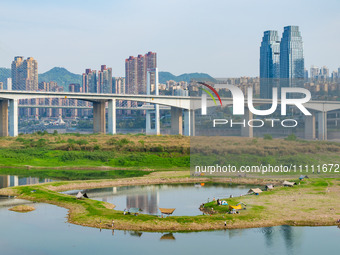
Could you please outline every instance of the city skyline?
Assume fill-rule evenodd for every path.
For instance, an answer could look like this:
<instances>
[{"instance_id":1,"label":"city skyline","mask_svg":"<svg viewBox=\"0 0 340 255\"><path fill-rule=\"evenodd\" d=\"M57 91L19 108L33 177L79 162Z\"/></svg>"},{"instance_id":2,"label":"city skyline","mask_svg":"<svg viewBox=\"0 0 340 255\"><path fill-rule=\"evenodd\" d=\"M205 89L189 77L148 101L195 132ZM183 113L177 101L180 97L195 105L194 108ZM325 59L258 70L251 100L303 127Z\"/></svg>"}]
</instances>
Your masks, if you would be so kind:
<instances>
[{"instance_id":1,"label":"city skyline","mask_svg":"<svg viewBox=\"0 0 340 255\"><path fill-rule=\"evenodd\" d=\"M154 51L158 53L158 66L160 71L168 71L176 75L184 73L199 72L207 73L215 77L223 77L258 76L260 34L264 31L291 25L299 25L302 32L306 62L306 66L316 65L320 66L327 65L331 71L337 70L340 56L337 43L340 37L336 31L340 23L337 13L340 2L330 0L321 6L316 1L284 2L274 1L268 2L264 1L256 2L257 12L253 11L255 3L248 1L240 3L217 1L214 6L204 1L186 2L175 1L158 3L152 0L142 4L137 1L115 1L105 2L106 9L101 8L92 1L81 1L49 3L45 1L37 1L28 4L24 1L1 1L0 7L2 34L0 41L0 66L8 68L14 56L32 56L39 61L41 74L56 66L64 67L74 73L80 74L89 66L99 66L104 63L113 68L113 76L124 76L124 66L122 62L128 56L143 52ZM202 15L205 19L197 19L197 15ZM30 19L26 18L26 13L30 13ZM22 43L23 38L29 39ZM144 19L140 19L143 12ZM331 33L333 38L328 39ZM279 30L279 35L284 31ZM167 12L163 12L166 6Z\"/></svg>"}]
</instances>

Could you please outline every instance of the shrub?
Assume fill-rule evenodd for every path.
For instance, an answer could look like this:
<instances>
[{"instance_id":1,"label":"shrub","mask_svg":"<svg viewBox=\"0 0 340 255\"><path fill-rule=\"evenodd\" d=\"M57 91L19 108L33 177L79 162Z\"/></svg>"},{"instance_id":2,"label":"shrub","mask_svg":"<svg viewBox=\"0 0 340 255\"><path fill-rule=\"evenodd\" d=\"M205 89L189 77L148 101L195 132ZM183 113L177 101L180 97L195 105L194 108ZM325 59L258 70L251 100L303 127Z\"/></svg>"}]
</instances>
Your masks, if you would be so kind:
<instances>
[{"instance_id":1,"label":"shrub","mask_svg":"<svg viewBox=\"0 0 340 255\"><path fill-rule=\"evenodd\" d=\"M264 137L265 140L272 140L273 139L271 135L269 134L265 134Z\"/></svg>"},{"instance_id":2,"label":"shrub","mask_svg":"<svg viewBox=\"0 0 340 255\"><path fill-rule=\"evenodd\" d=\"M79 145L85 145L90 143L85 139L81 139L75 142Z\"/></svg>"},{"instance_id":3,"label":"shrub","mask_svg":"<svg viewBox=\"0 0 340 255\"><path fill-rule=\"evenodd\" d=\"M16 141L21 142L25 142L25 139L21 137L18 137L16 140Z\"/></svg>"},{"instance_id":4,"label":"shrub","mask_svg":"<svg viewBox=\"0 0 340 255\"><path fill-rule=\"evenodd\" d=\"M286 139L285 137L285 140L290 141L296 141L297 139L296 135L294 133L290 134Z\"/></svg>"}]
</instances>

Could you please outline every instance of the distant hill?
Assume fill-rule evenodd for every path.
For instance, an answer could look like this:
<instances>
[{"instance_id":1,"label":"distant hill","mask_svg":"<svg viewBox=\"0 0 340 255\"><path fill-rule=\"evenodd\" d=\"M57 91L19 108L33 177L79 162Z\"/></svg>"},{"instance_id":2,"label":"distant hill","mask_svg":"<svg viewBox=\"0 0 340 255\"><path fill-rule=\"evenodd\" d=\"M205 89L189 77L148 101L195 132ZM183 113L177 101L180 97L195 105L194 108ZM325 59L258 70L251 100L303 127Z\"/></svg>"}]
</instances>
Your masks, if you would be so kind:
<instances>
[{"instance_id":1,"label":"distant hill","mask_svg":"<svg viewBox=\"0 0 340 255\"><path fill-rule=\"evenodd\" d=\"M63 86L65 89L65 91L68 91L68 85L72 83L77 83L81 84L82 80L81 75L72 73L66 69L61 67L55 67L50 70L46 72L39 75L39 82L48 82L52 81L57 82L59 86ZM177 82L182 81L189 82L193 79L199 81L208 81L215 82L216 80L208 74L204 73L187 73L176 76L169 72L159 72L159 82L164 84L169 80L173 80ZM11 77L11 69L7 68L0 68L0 82L4 82L6 85L6 79Z\"/></svg>"},{"instance_id":2,"label":"distant hill","mask_svg":"<svg viewBox=\"0 0 340 255\"><path fill-rule=\"evenodd\" d=\"M192 80L203 81L207 81L216 82L216 80L208 74L204 73L187 73L176 76L169 72L159 72L159 82L162 83L166 83L166 81L171 80L173 80L177 82L182 81L189 82Z\"/></svg>"},{"instance_id":3,"label":"distant hill","mask_svg":"<svg viewBox=\"0 0 340 255\"><path fill-rule=\"evenodd\" d=\"M38 79L39 77L39 83L42 82L48 82L52 81L57 82L59 86L63 86L67 92L68 90L68 85L72 83L77 83L81 84L82 80L81 75L72 73L67 70L67 69L60 67L55 67L45 73L39 74Z\"/></svg>"}]
</instances>

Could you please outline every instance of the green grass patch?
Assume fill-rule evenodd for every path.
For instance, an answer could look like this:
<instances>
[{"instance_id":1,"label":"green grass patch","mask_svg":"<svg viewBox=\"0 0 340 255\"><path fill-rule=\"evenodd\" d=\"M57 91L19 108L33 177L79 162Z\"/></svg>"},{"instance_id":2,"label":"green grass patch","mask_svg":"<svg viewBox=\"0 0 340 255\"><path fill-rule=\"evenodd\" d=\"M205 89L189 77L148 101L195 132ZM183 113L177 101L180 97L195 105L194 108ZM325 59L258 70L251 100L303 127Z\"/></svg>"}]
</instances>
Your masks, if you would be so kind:
<instances>
[{"instance_id":1,"label":"green grass patch","mask_svg":"<svg viewBox=\"0 0 340 255\"><path fill-rule=\"evenodd\" d=\"M106 179L126 178L131 177L138 177L146 175L150 173L149 171L131 170L104 170L106 171L100 170L71 170L65 169L67 170L41 169L43 170L37 169L29 169L31 170L17 168L13 169L8 169L0 168L0 174L5 175L18 175L24 177L29 177L46 178L58 180L83 180Z\"/></svg>"}]
</instances>

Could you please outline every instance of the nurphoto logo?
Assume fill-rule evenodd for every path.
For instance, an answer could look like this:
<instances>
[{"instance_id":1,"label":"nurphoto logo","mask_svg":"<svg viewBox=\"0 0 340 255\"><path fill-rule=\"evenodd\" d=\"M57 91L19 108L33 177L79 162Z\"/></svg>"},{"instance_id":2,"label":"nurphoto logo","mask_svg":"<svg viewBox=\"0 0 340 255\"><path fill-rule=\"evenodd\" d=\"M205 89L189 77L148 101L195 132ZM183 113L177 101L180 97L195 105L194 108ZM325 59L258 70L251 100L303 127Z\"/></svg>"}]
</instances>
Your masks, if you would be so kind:
<instances>
[{"instance_id":1,"label":"nurphoto logo","mask_svg":"<svg viewBox=\"0 0 340 255\"><path fill-rule=\"evenodd\" d=\"M277 110L279 103L281 106L281 116L286 116L288 106L292 107L293 106L297 107L304 115L308 116L312 115L303 104L309 102L311 98L311 94L310 91L304 88L292 87L283 87L280 92L281 96L279 101L278 88L274 87L272 91L273 96L272 99L253 99L253 88L249 87L247 90L247 98L244 94L241 89L234 85L226 84L218 84L219 89L226 89L230 91L232 96L232 109L233 115L245 115L245 107L247 107L252 114L260 116L267 116L272 114ZM270 122L273 128L276 121L281 121L278 119L251 119L247 121L245 119L240 122L233 122L233 120L221 119L213 119L213 128L217 125L224 125L230 123L231 127L234 125L239 124L246 126L246 124L251 127L260 127L264 126L265 121ZM215 98L211 92L205 88L199 87L203 92L201 98L201 115L207 115L207 94L211 97L215 105L218 105ZM294 119L285 119L280 122L283 127L295 127L299 123ZM220 103L221 107L223 106L221 97L213 86L200 82L198 83L210 89L217 97ZM271 104L270 109L256 109L255 104ZM302 95L302 97L292 98L289 96L293 93ZM288 125L287 122L292 122L292 125Z\"/></svg>"}]
</instances>

